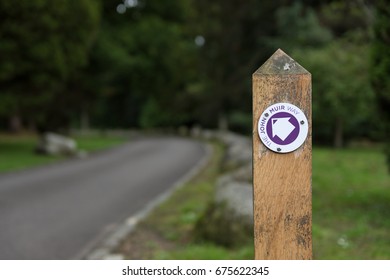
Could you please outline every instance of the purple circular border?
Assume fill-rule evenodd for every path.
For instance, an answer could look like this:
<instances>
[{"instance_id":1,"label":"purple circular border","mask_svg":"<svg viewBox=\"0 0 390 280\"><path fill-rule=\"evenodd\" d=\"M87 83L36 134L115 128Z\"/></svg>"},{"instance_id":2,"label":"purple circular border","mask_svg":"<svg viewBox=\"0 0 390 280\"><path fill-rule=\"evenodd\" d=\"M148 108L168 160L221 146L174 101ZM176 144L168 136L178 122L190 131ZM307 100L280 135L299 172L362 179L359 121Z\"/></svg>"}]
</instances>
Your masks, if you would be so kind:
<instances>
[{"instance_id":1,"label":"purple circular border","mask_svg":"<svg viewBox=\"0 0 390 280\"><path fill-rule=\"evenodd\" d=\"M300 130L300 126L298 120L291 114L287 112L278 112L270 117L266 125L266 131L269 138L270 139L275 143L279 145L287 145L295 141L299 135ZM284 141L277 136L273 137L271 136L273 135L272 130L272 119L277 118L288 118L286 117L290 117L289 121L295 128Z\"/></svg>"}]
</instances>

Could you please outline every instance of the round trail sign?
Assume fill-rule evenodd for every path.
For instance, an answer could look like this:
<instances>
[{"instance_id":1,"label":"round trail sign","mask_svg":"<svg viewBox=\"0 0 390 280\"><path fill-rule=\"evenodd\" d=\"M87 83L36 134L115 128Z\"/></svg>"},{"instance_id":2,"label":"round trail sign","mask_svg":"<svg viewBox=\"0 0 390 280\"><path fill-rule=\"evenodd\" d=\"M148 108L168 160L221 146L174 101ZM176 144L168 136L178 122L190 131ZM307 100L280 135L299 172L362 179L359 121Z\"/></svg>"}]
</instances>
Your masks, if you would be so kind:
<instances>
[{"instance_id":1,"label":"round trail sign","mask_svg":"<svg viewBox=\"0 0 390 280\"><path fill-rule=\"evenodd\" d=\"M308 132L308 122L304 113L297 106L287 103L277 103L266 108L260 117L258 123L258 133L261 140L264 145L271 150L278 153L289 153L299 148L306 140Z\"/></svg>"}]
</instances>

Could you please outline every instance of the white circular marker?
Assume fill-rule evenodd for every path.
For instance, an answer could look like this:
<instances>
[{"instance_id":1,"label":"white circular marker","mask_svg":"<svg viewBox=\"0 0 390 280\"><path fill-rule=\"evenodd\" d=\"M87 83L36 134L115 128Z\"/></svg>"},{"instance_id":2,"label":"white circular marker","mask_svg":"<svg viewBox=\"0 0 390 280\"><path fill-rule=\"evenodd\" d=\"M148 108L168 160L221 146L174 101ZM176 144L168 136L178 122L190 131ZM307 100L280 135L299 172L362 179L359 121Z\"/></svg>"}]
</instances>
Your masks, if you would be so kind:
<instances>
[{"instance_id":1,"label":"white circular marker","mask_svg":"<svg viewBox=\"0 0 390 280\"><path fill-rule=\"evenodd\" d=\"M287 103L277 103L266 108L260 117L258 123L258 132L261 142L269 149L278 153L289 153L299 148L306 140L308 133L308 127L309 127L307 119L303 111L294 105Z\"/></svg>"}]
</instances>

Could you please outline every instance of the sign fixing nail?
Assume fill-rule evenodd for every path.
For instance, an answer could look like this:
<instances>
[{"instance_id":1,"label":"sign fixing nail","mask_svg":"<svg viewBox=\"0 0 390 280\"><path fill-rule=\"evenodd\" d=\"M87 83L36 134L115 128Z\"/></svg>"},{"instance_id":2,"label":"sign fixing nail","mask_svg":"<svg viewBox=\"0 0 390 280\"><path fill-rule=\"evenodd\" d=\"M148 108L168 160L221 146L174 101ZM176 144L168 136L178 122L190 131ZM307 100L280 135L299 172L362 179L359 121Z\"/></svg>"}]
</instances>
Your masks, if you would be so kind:
<instances>
[{"instance_id":1,"label":"sign fixing nail","mask_svg":"<svg viewBox=\"0 0 390 280\"><path fill-rule=\"evenodd\" d=\"M264 145L271 150L278 153L289 153L299 148L306 140L308 132L308 122L304 113L297 106L287 103L277 103L266 108L260 117L258 123L258 133L261 140Z\"/></svg>"}]
</instances>

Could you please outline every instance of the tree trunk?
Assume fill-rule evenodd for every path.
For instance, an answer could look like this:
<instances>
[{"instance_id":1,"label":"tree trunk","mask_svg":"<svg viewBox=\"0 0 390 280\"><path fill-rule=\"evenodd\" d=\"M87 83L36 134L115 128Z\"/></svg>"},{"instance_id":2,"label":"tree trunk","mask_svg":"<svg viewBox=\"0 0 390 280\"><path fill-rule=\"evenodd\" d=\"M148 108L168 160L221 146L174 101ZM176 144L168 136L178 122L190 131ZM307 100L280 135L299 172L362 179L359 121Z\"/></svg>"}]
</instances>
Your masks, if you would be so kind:
<instances>
[{"instance_id":1,"label":"tree trunk","mask_svg":"<svg viewBox=\"0 0 390 280\"><path fill-rule=\"evenodd\" d=\"M14 114L10 117L9 122L9 127L10 131L16 133L20 132L22 128L22 124L20 116L18 114Z\"/></svg>"},{"instance_id":2,"label":"tree trunk","mask_svg":"<svg viewBox=\"0 0 390 280\"><path fill-rule=\"evenodd\" d=\"M222 114L219 115L218 124L218 130L222 132L224 132L228 131L228 121L226 115Z\"/></svg>"},{"instance_id":3,"label":"tree trunk","mask_svg":"<svg viewBox=\"0 0 390 280\"><path fill-rule=\"evenodd\" d=\"M343 147L343 121L341 117L338 117L336 120L335 124L334 139L334 147L339 149Z\"/></svg>"},{"instance_id":4,"label":"tree trunk","mask_svg":"<svg viewBox=\"0 0 390 280\"><path fill-rule=\"evenodd\" d=\"M80 120L80 128L82 131L86 131L89 130L90 126L89 115L87 111L85 110L84 109L81 113Z\"/></svg>"}]
</instances>

